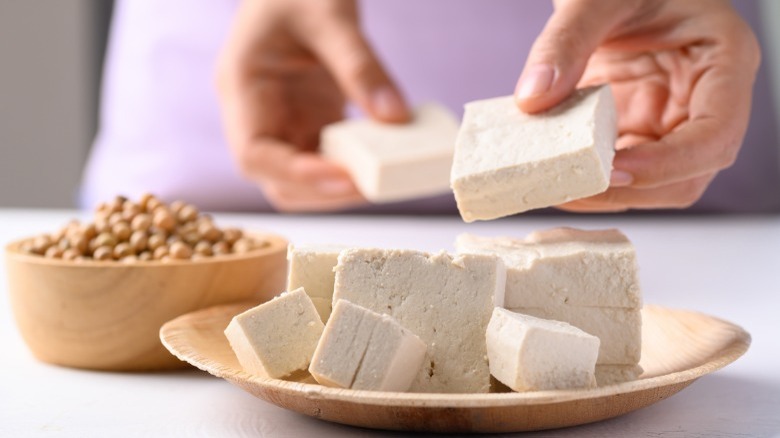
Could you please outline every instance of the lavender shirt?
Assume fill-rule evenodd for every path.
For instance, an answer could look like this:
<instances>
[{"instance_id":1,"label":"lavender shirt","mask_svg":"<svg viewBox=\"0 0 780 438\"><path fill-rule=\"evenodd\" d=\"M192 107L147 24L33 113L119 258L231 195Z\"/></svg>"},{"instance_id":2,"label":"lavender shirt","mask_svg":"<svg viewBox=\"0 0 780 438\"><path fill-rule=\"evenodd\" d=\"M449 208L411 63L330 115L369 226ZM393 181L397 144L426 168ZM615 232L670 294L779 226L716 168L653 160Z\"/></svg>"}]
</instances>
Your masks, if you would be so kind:
<instances>
[{"instance_id":1,"label":"lavender shirt","mask_svg":"<svg viewBox=\"0 0 780 438\"><path fill-rule=\"evenodd\" d=\"M208 210L237 211L270 211L270 207L254 184L241 179L225 144L214 86L214 64L238 2L234 0L189 1L119 0L116 4L105 70L100 127L84 176L80 202L86 208L120 193L135 197L148 190L169 200L183 199ZM412 104L430 100L442 102L460 115L466 101L511 93L530 46L552 10L548 1L484 0L395 0L363 2L361 10L365 32ZM780 211L780 168L774 116L766 71L762 69L758 78L750 129L736 165L720 173L693 211ZM432 199L364 208L359 211L434 213L455 212L451 194ZM737 7L758 32L756 2L735 1Z\"/></svg>"}]
</instances>

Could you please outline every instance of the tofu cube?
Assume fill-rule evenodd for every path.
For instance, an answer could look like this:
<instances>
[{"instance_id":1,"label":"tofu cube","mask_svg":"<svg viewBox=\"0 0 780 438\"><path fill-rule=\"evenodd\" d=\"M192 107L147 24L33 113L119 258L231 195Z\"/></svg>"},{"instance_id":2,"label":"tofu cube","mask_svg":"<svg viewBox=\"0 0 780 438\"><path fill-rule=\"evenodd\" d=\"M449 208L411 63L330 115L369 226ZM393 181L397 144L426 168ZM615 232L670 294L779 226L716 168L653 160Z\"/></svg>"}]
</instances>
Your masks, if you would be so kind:
<instances>
[{"instance_id":1,"label":"tofu cube","mask_svg":"<svg viewBox=\"0 0 780 438\"><path fill-rule=\"evenodd\" d=\"M334 307L332 317L328 322L315 352L309 370L318 382L327 386L365 390L398 391L407 391L422 365L425 356L426 344L415 335L398 324L394 319L387 315L382 315L351 303L345 300L339 300Z\"/></svg>"},{"instance_id":2,"label":"tofu cube","mask_svg":"<svg viewBox=\"0 0 780 438\"><path fill-rule=\"evenodd\" d=\"M517 392L541 390L587 388L595 386L595 365L599 347L599 339L577 328L565 323L541 319L516 313L500 308L495 308L486 331L487 351L491 374L498 380Z\"/></svg>"},{"instance_id":3,"label":"tofu cube","mask_svg":"<svg viewBox=\"0 0 780 438\"><path fill-rule=\"evenodd\" d=\"M335 276L333 270L337 263L339 253L348 247L343 245L303 245L297 246L289 245L287 254L288 264L287 290L294 290L302 287L311 298L322 320L327 321L331 311L331 306Z\"/></svg>"},{"instance_id":4,"label":"tofu cube","mask_svg":"<svg viewBox=\"0 0 780 438\"><path fill-rule=\"evenodd\" d=\"M270 378L281 378L289 375L296 371L307 369L324 327L312 302L303 289L299 288L293 291L284 293L267 302L246 311L234 317L226 329L225 334L241 365L247 373Z\"/></svg>"},{"instance_id":5,"label":"tofu cube","mask_svg":"<svg viewBox=\"0 0 780 438\"><path fill-rule=\"evenodd\" d=\"M523 239L504 237L488 238L465 234L458 236L456 246L458 253L494 254L501 257L507 268L507 278L504 307L515 312L568 323L600 338L601 344L597 364L637 365L641 354L641 296L635 250L625 235L615 229L588 231L566 228L557 228L533 233Z\"/></svg>"},{"instance_id":6,"label":"tofu cube","mask_svg":"<svg viewBox=\"0 0 780 438\"><path fill-rule=\"evenodd\" d=\"M377 312L391 315L405 328L420 337L427 345L426 359L410 388L414 392L475 393L489 391L490 381L484 333L494 306L502 306L505 283L505 270L498 257L472 254L453 256L446 253L430 254L421 251L369 249L347 249L339 255L333 300L343 299Z\"/></svg>"},{"instance_id":7,"label":"tofu cube","mask_svg":"<svg viewBox=\"0 0 780 438\"><path fill-rule=\"evenodd\" d=\"M326 126L322 131L320 146L323 155L343 165L351 175L361 193L371 202L382 203L422 197L447 192L449 188L449 175L452 164L455 140L458 129L457 121L448 109L436 104L425 104L416 109L410 122L403 124L383 123L368 119L358 120L346 120Z\"/></svg>"},{"instance_id":8,"label":"tofu cube","mask_svg":"<svg viewBox=\"0 0 780 438\"><path fill-rule=\"evenodd\" d=\"M545 112L532 115L521 112L517 107L513 96L509 96L471 102L465 105L465 114L456 142L456 148L451 175L451 184L462 218L467 222L493 219L533 209L556 205L603 192L608 188L612 166L617 129L615 103L608 85L577 90L568 100Z\"/></svg>"}]
</instances>

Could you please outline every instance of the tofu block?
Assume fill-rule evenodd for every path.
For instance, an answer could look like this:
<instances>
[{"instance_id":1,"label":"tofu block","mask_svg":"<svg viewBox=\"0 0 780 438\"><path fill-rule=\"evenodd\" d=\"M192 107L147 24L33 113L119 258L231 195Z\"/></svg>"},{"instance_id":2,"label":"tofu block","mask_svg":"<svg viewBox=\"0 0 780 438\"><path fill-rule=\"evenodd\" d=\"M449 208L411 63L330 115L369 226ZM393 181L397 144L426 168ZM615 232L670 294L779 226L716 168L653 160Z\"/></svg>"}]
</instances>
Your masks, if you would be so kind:
<instances>
[{"instance_id":1,"label":"tofu block","mask_svg":"<svg viewBox=\"0 0 780 438\"><path fill-rule=\"evenodd\" d=\"M565 323L547 320L512 312L501 308L495 308L486 331L487 351L491 374L498 380L517 392L540 390L587 388L595 386L595 366L599 348L599 339L577 328Z\"/></svg>"},{"instance_id":2,"label":"tofu block","mask_svg":"<svg viewBox=\"0 0 780 438\"><path fill-rule=\"evenodd\" d=\"M225 334L242 367L248 373L271 378L281 378L308 367L324 327L313 304L303 289L299 288L293 291L284 293L267 302L246 311L234 317L226 329Z\"/></svg>"},{"instance_id":3,"label":"tofu block","mask_svg":"<svg viewBox=\"0 0 780 438\"><path fill-rule=\"evenodd\" d=\"M601 365L597 364L595 370L595 377L598 386L603 386L635 380L643 373L642 367L638 365Z\"/></svg>"},{"instance_id":4,"label":"tofu block","mask_svg":"<svg viewBox=\"0 0 780 438\"><path fill-rule=\"evenodd\" d=\"M329 386L366 390L395 391L407 391L422 365L425 356L426 344L418 337L404 328L388 315L382 315L351 303L345 300L338 300L315 352L309 371L319 383Z\"/></svg>"},{"instance_id":5,"label":"tofu block","mask_svg":"<svg viewBox=\"0 0 780 438\"><path fill-rule=\"evenodd\" d=\"M505 301L505 308L537 308L562 305L600 307L639 308L642 304L635 249L626 236L616 229L589 231L566 228L559 228L530 234L524 239L505 237L481 237L469 234L460 234L456 240L457 253L493 254L502 258L507 268L507 287Z\"/></svg>"},{"instance_id":6,"label":"tofu block","mask_svg":"<svg viewBox=\"0 0 780 438\"><path fill-rule=\"evenodd\" d=\"M597 364L612 364L635 365L639 362L641 354L641 309L610 308L596 307L583 307L563 305L544 308L508 308L512 311L536 317L568 323L600 339L600 346Z\"/></svg>"},{"instance_id":7,"label":"tofu block","mask_svg":"<svg viewBox=\"0 0 780 438\"><path fill-rule=\"evenodd\" d=\"M381 123L370 119L356 120L346 120L326 126L322 131L320 145L322 154L344 166L352 176L360 192L371 202L382 203L422 197L447 192L449 188L449 176L453 158L455 140L458 129L457 121L448 109L438 104L424 104L415 110L411 122L404 124Z\"/></svg>"},{"instance_id":8,"label":"tofu block","mask_svg":"<svg viewBox=\"0 0 780 438\"><path fill-rule=\"evenodd\" d=\"M345 300L339 300L318 344L309 367L309 371L318 383L326 386L344 388L351 388L355 377L370 340L374 328L377 322L377 318L367 315L365 309L354 305Z\"/></svg>"},{"instance_id":9,"label":"tofu block","mask_svg":"<svg viewBox=\"0 0 780 438\"><path fill-rule=\"evenodd\" d=\"M338 253L349 247L342 245L303 245L297 246L289 245L287 254L288 264L287 290L293 290L302 287L312 299L323 322L327 320L330 313L335 275L333 268L337 265Z\"/></svg>"},{"instance_id":10,"label":"tofu block","mask_svg":"<svg viewBox=\"0 0 780 438\"><path fill-rule=\"evenodd\" d=\"M336 272L334 300L345 299L374 311L392 316L405 328L420 337L427 345L426 358L410 389L414 392L471 393L489 392L490 380L484 333L494 307L502 305L505 285L505 270L498 257L472 254L454 256L446 253L430 254L421 251L368 249L346 249L340 254Z\"/></svg>"},{"instance_id":11,"label":"tofu block","mask_svg":"<svg viewBox=\"0 0 780 438\"><path fill-rule=\"evenodd\" d=\"M392 317L383 314L374 329L371 339L352 386L353 389L358 389L392 391L407 391L422 367L427 349L427 345L418 337L398 324Z\"/></svg>"},{"instance_id":12,"label":"tofu block","mask_svg":"<svg viewBox=\"0 0 780 438\"><path fill-rule=\"evenodd\" d=\"M465 105L465 113L457 138L451 177L451 184L462 218L467 222L493 219L538 208L546 207L601 193L608 188L612 166L617 129L615 104L609 86L579 89L566 101L543 113L531 115L523 113L517 108L513 96L509 96L471 102Z\"/></svg>"},{"instance_id":13,"label":"tofu block","mask_svg":"<svg viewBox=\"0 0 780 438\"><path fill-rule=\"evenodd\" d=\"M310 297L321 319L326 324L332 312L332 298L328 298Z\"/></svg>"}]
</instances>

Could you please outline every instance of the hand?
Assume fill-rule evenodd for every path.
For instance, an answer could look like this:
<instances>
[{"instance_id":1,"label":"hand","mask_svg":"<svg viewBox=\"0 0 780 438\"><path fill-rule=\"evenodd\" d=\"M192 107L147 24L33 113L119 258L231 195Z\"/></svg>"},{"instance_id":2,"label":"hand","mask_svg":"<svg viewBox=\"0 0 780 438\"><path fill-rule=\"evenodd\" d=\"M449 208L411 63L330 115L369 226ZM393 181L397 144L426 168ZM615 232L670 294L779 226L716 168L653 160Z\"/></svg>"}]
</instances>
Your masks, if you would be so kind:
<instances>
[{"instance_id":1,"label":"hand","mask_svg":"<svg viewBox=\"0 0 780 438\"><path fill-rule=\"evenodd\" d=\"M686 208L699 199L718 171L730 166L735 160L748 124L753 83L760 60L760 48L750 28L724 0L562 0L554 2L556 9L532 49L516 89L517 103L526 112L542 111L561 101L576 87L609 82L615 96L618 113L618 139L610 189L602 194L564 204L560 208L576 211L620 211L632 208Z\"/></svg>"},{"instance_id":2,"label":"hand","mask_svg":"<svg viewBox=\"0 0 780 438\"><path fill-rule=\"evenodd\" d=\"M406 121L409 116L405 103L359 30L356 7L353 0L254 0L242 2L218 66L218 86L221 109L228 142L238 166L246 178L257 183L273 206L282 211L334 210L366 202L344 169L320 156L317 151L321 127L343 118L345 98L352 100L373 118L390 122Z\"/></svg>"}]
</instances>

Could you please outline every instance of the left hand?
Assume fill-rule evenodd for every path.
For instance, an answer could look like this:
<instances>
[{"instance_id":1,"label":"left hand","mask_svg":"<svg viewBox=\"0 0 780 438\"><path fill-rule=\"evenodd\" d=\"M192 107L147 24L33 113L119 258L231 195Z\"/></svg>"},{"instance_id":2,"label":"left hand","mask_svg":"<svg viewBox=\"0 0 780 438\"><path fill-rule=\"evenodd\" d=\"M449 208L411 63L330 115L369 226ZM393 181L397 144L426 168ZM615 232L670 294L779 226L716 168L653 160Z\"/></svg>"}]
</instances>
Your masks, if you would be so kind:
<instances>
[{"instance_id":1,"label":"left hand","mask_svg":"<svg viewBox=\"0 0 780 438\"><path fill-rule=\"evenodd\" d=\"M615 96L618 114L618 137L611 186L605 193L558 206L563 209L582 212L622 211L627 209L684 208L696 203L717 173L734 162L746 131L750 112L752 86L760 60L760 50L753 32L726 0L557 0L556 9L532 49L516 89L517 105L525 112L540 112L562 101L577 87L609 82Z\"/></svg>"},{"instance_id":2,"label":"left hand","mask_svg":"<svg viewBox=\"0 0 780 438\"><path fill-rule=\"evenodd\" d=\"M408 110L401 95L360 30L355 0L250 0L241 3L218 65L218 88L225 133L237 167L247 180L255 183L276 210L286 212L334 211L367 203L359 192L347 171L319 153L319 132L326 125L342 119L345 100L350 99L374 119L389 122L403 122L409 118Z\"/></svg>"}]
</instances>

